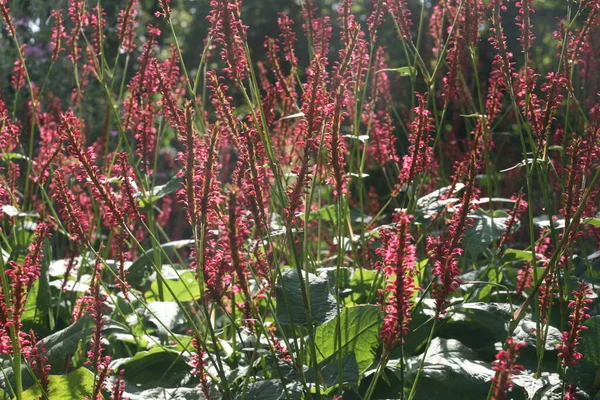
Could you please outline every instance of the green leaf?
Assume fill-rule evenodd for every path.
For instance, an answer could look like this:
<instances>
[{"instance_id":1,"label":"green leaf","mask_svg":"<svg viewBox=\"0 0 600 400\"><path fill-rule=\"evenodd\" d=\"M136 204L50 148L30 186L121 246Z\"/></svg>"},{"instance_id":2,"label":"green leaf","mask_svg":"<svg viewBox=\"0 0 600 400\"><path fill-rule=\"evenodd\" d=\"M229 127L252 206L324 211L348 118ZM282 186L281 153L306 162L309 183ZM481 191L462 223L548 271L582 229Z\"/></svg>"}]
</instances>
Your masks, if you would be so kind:
<instances>
[{"instance_id":1,"label":"green leaf","mask_svg":"<svg viewBox=\"0 0 600 400\"><path fill-rule=\"evenodd\" d=\"M175 176L163 185L155 186L150 193L143 193L139 192L134 195L139 198L139 202L141 207L145 207L155 202L169 194L174 192L181 187L182 183L182 178Z\"/></svg>"},{"instance_id":2,"label":"green leaf","mask_svg":"<svg viewBox=\"0 0 600 400\"><path fill-rule=\"evenodd\" d=\"M485 284L479 291L477 297L479 301L484 301L489 300L490 296L492 292L497 286L490 284ZM503 273L495 269L490 269L487 274L487 281L493 283L501 283L502 281Z\"/></svg>"},{"instance_id":3,"label":"green leaf","mask_svg":"<svg viewBox=\"0 0 600 400\"><path fill-rule=\"evenodd\" d=\"M377 73L384 72L394 72L398 74L400 75L398 76L416 76L418 71L414 68L409 66L404 66L406 67L394 68L382 69L377 71Z\"/></svg>"},{"instance_id":4,"label":"green leaf","mask_svg":"<svg viewBox=\"0 0 600 400\"><path fill-rule=\"evenodd\" d=\"M532 262L534 257L534 253L530 251L519 250L515 249L507 249L504 253L503 257L504 261L508 262L515 261L523 261Z\"/></svg>"},{"instance_id":5,"label":"green leaf","mask_svg":"<svg viewBox=\"0 0 600 400\"><path fill-rule=\"evenodd\" d=\"M359 381L359 368L355 355L349 352L341 361L342 370L341 377L342 383L345 384L357 385ZM329 388L333 388L339 385L339 378L340 364L339 360L334 358L331 362L325 365L321 370L321 375L325 384Z\"/></svg>"},{"instance_id":6,"label":"green leaf","mask_svg":"<svg viewBox=\"0 0 600 400\"><path fill-rule=\"evenodd\" d=\"M380 342L379 333L382 323L382 315L378 308L372 305L363 305L347 308L336 318L318 327L315 334L315 344L317 348L317 359L319 363L330 359L337 360L338 356L344 357L350 354L354 354L358 367L359 373L363 373L373 363L375 356L375 351ZM341 340L338 340L338 323L341 336Z\"/></svg>"},{"instance_id":7,"label":"green leaf","mask_svg":"<svg viewBox=\"0 0 600 400\"><path fill-rule=\"evenodd\" d=\"M508 303L498 303L474 302L472 303L465 303L455 306L449 308L449 313L452 312L451 320L454 322L465 322L471 329L482 332L486 332L492 335L496 340L500 341L505 339L508 332L508 322L510 321L513 311Z\"/></svg>"},{"instance_id":8,"label":"green leaf","mask_svg":"<svg viewBox=\"0 0 600 400\"><path fill-rule=\"evenodd\" d=\"M147 351L138 352L131 358L115 360L115 369L125 369L124 378L129 383L145 387L168 386L173 386L180 382L189 371L189 367L185 359L180 352L160 347L155 347Z\"/></svg>"},{"instance_id":9,"label":"green leaf","mask_svg":"<svg viewBox=\"0 0 600 400\"><path fill-rule=\"evenodd\" d=\"M474 222L466 231L465 236L463 241L465 249L469 252L472 257L476 257L485 251L492 242L499 239L506 230L506 224L509 219L508 215L503 212L497 212L493 215L489 215L480 208L468 217L473 218Z\"/></svg>"},{"instance_id":10,"label":"green leaf","mask_svg":"<svg viewBox=\"0 0 600 400\"><path fill-rule=\"evenodd\" d=\"M351 291L350 299L355 303L362 303L367 302L370 298L373 299L372 289L375 292L384 286L385 280L374 270L369 270L361 268L353 271L349 284ZM378 285L376 285L376 280L379 275Z\"/></svg>"},{"instance_id":11,"label":"green leaf","mask_svg":"<svg viewBox=\"0 0 600 400\"><path fill-rule=\"evenodd\" d=\"M600 227L600 218L587 218L582 221L584 224L588 224L596 227Z\"/></svg>"},{"instance_id":12,"label":"green leaf","mask_svg":"<svg viewBox=\"0 0 600 400\"><path fill-rule=\"evenodd\" d=\"M310 212L308 216L308 220L314 220L314 219L327 221L333 224L337 223L336 205L330 205L325 207L324 207L317 211ZM305 214L303 213L298 215L301 219L305 220Z\"/></svg>"},{"instance_id":13,"label":"green leaf","mask_svg":"<svg viewBox=\"0 0 600 400\"><path fill-rule=\"evenodd\" d=\"M531 319L525 318L519 324L513 333L513 336L517 341L526 343L530 347L537 348L537 333L536 335L537 326L536 322L532 321ZM557 350L558 345L562 343L562 332L557 328L551 325L547 327L548 330L545 345L545 351L552 351Z\"/></svg>"},{"instance_id":14,"label":"green leaf","mask_svg":"<svg viewBox=\"0 0 600 400\"><path fill-rule=\"evenodd\" d=\"M18 153L5 153L2 155L2 159L5 161L15 160L21 159L28 160L30 159L26 156Z\"/></svg>"},{"instance_id":15,"label":"green leaf","mask_svg":"<svg viewBox=\"0 0 600 400\"><path fill-rule=\"evenodd\" d=\"M241 392L237 395L236 399L257 400L281 400L290 398L293 399L301 399L301 392L298 384L290 383L286 385L285 389L281 381L273 379L271 380L264 380L251 383L248 385L243 397Z\"/></svg>"},{"instance_id":16,"label":"green leaf","mask_svg":"<svg viewBox=\"0 0 600 400\"><path fill-rule=\"evenodd\" d=\"M490 364L480 361L474 351L455 339L433 338L424 363L415 398L422 399L447 399L451 400L474 399L485 399L488 393L490 380L495 374ZM421 364L422 354L409 360L406 378L413 380Z\"/></svg>"},{"instance_id":17,"label":"green leaf","mask_svg":"<svg viewBox=\"0 0 600 400\"><path fill-rule=\"evenodd\" d=\"M79 345L87 343L88 339L91 335L93 330L90 317L86 315L80 318L74 323L64 329L50 335L41 340L40 347L46 349L45 355L48 359L47 364L52 366L51 372L58 373L63 371L65 358L73 353L78 349Z\"/></svg>"},{"instance_id":18,"label":"green leaf","mask_svg":"<svg viewBox=\"0 0 600 400\"><path fill-rule=\"evenodd\" d=\"M279 322L284 325L297 324L303 325L307 322L305 306L301 288L305 284L304 279L304 274L301 278L295 269L286 269L282 271L281 276L276 287L276 315ZM329 293L328 280L326 277L321 277L308 273L308 287L313 324L321 324L335 317L336 313L336 303L335 298Z\"/></svg>"},{"instance_id":19,"label":"green leaf","mask_svg":"<svg viewBox=\"0 0 600 400\"><path fill-rule=\"evenodd\" d=\"M163 293L164 301L175 301L175 297L182 302L188 302L196 300L200 297L200 290L194 272L187 271L180 274L180 279L167 279L162 283L170 288L171 288L176 297L173 296L169 290L165 286ZM147 302L158 301L159 299L158 295L159 293L159 285L158 281L153 281L150 290L146 295Z\"/></svg>"},{"instance_id":20,"label":"green leaf","mask_svg":"<svg viewBox=\"0 0 600 400\"><path fill-rule=\"evenodd\" d=\"M154 248L149 249L134 261L128 270L128 275L127 279L130 285L134 287L140 285L145 276L149 271L154 260ZM169 257L173 252L186 246L192 245L194 242L191 238L186 240L181 240L165 243L160 246Z\"/></svg>"},{"instance_id":21,"label":"green leaf","mask_svg":"<svg viewBox=\"0 0 600 400\"><path fill-rule=\"evenodd\" d=\"M94 379L94 374L86 368L82 367L73 371L66 375L49 375L48 399L74 400L80 400L86 397L91 397L93 393ZM41 388L37 384L24 392L22 396L22 400L39 400L43 395Z\"/></svg>"}]
</instances>

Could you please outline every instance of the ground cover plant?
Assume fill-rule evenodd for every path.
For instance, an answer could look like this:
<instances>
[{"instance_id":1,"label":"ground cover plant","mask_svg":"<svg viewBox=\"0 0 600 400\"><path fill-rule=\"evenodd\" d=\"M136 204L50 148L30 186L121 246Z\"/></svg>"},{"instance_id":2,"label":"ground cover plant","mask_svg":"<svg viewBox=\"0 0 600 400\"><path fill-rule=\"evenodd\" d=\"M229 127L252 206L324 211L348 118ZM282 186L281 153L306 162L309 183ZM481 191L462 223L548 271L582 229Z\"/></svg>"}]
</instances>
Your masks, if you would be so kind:
<instances>
[{"instance_id":1,"label":"ground cover plant","mask_svg":"<svg viewBox=\"0 0 600 400\"><path fill-rule=\"evenodd\" d=\"M600 325L597 296L600 273L600 110L598 88L600 1L568 0L551 6L561 17L548 20L534 14L547 2L490 0L391 1L275 2L275 12L251 0L216 0L196 2L75 0L35 2L0 0L0 328L1 396L7 399L303 399L600 399ZM275 15L268 37L258 37L260 14ZM190 25L190 13L207 12ZM201 50L184 51L194 39Z\"/></svg>"}]
</instances>

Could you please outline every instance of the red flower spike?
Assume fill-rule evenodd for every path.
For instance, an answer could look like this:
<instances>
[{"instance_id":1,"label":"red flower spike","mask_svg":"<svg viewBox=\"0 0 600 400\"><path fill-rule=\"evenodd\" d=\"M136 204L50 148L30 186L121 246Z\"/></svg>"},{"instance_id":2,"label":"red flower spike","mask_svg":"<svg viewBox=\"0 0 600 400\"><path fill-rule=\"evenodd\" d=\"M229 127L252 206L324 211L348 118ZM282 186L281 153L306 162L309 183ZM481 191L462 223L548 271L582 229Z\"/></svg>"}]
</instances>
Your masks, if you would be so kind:
<instances>
[{"instance_id":1,"label":"red flower spike","mask_svg":"<svg viewBox=\"0 0 600 400\"><path fill-rule=\"evenodd\" d=\"M393 346L398 342L404 343L405 338L408 333L408 325L411 320L411 300L416 289L413 277L415 270L415 249L414 240L409 232L411 216L407 215L405 211L397 211L393 218L394 228L382 231L381 236L382 246L376 251L383 259L376 267L383 270L387 280L386 290L388 294L385 307L386 314L380 335L386 347L386 351L390 352Z\"/></svg>"},{"instance_id":2,"label":"red flower spike","mask_svg":"<svg viewBox=\"0 0 600 400\"><path fill-rule=\"evenodd\" d=\"M562 337L563 343L558 346L559 351L558 357L562 359L562 366L564 367L577 365L578 360L584 356L576 350L581 340L581 333L588 328L584 324L586 320L590 318L588 305L594 301L586 296L593 294L588 284L582 281L579 285L578 290L573 291L574 299L569 302L568 307L572 310L569 319L570 330L563 332Z\"/></svg>"},{"instance_id":3,"label":"red flower spike","mask_svg":"<svg viewBox=\"0 0 600 400\"><path fill-rule=\"evenodd\" d=\"M516 364L520 349L527 345L524 343L516 342L511 338L507 338L506 349L501 351L496 354L496 360L492 364L492 369L497 372L493 380L492 392L490 400L507 400L508 398L507 392L513 385L511 378L512 375L520 373L524 368L523 366Z\"/></svg>"}]
</instances>

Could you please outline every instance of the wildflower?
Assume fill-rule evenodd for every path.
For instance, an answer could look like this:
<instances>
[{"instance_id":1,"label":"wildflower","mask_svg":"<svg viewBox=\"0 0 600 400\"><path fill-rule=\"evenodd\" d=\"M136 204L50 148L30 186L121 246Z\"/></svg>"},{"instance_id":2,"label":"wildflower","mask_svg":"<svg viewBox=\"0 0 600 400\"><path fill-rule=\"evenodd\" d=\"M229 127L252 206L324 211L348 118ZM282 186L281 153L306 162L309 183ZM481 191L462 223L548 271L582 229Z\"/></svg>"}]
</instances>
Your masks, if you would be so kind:
<instances>
[{"instance_id":1,"label":"wildflower","mask_svg":"<svg viewBox=\"0 0 600 400\"><path fill-rule=\"evenodd\" d=\"M489 41L496 50L497 52L494 58L494 65L503 73L505 82L508 83L512 81L512 77L514 73L514 66L513 55L508 49L502 23L502 17L501 12L506 10L506 8L502 0L491 0L488 6L492 11L491 20L492 26L490 30L493 35L489 39Z\"/></svg>"},{"instance_id":2,"label":"wildflower","mask_svg":"<svg viewBox=\"0 0 600 400\"><path fill-rule=\"evenodd\" d=\"M248 62L244 44L247 26L243 25L241 18L241 0L211 0L210 4L211 10L208 18L210 25L209 34L214 38L214 42L223 46L220 54L222 59L226 64L226 68L223 69L229 76L231 80L243 80L248 72Z\"/></svg>"},{"instance_id":3,"label":"wildflower","mask_svg":"<svg viewBox=\"0 0 600 400\"><path fill-rule=\"evenodd\" d=\"M191 343L195 351L191 356L190 362L193 368L191 373L199 378L200 382L200 387L205 399L210 399L214 398L210 394L210 386L206 372L207 364L205 358L206 353L203 348L201 340L197 334L193 334Z\"/></svg>"},{"instance_id":4,"label":"wildflower","mask_svg":"<svg viewBox=\"0 0 600 400\"><path fill-rule=\"evenodd\" d=\"M433 123L434 121L429 110L427 110L427 96L416 93L418 104L413 110L416 115L410 125L409 138L409 149L407 154L403 157L403 163L402 168L398 177L398 183L396 187L396 193L402 187L400 186L413 184L417 174L422 173L430 166L433 158L433 149L431 146L432 139L431 134L434 129Z\"/></svg>"},{"instance_id":5,"label":"wildflower","mask_svg":"<svg viewBox=\"0 0 600 400\"><path fill-rule=\"evenodd\" d=\"M134 32L136 24L136 17L138 13L138 9L137 8L139 4L138 0L129 0L125 9L120 10L117 22L117 32L121 50L130 54L135 49L134 38Z\"/></svg>"},{"instance_id":6,"label":"wildflower","mask_svg":"<svg viewBox=\"0 0 600 400\"><path fill-rule=\"evenodd\" d=\"M408 7L406 0L391 0L387 2L390 13L399 31L399 35L401 39L406 40L411 40L412 38L411 30L412 26L411 13L410 9Z\"/></svg>"},{"instance_id":7,"label":"wildflower","mask_svg":"<svg viewBox=\"0 0 600 400\"><path fill-rule=\"evenodd\" d=\"M33 330L30 330L29 335L29 344L28 348L22 350L25 354L29 364L36 375L40 386L44 393L48 393L49 385L49 375L51 367L47 362L49 358L43 354L47 351L42 347L43 343L38 340Z\"/></svg>"},{"instance_id":8,"label":"wildflower","mask_svg":"<svg viewBox=\"0 0 600 400\"><path fill-rule=\"evenodd\" d=\"M584 324L586 320L590 318L588 305L592 303L592 299L586 297L593 293L587 283L581 281L577 290L573 292L574 299L569 302L568 306L572 311L569 317L569 331L563 331L562 338L563 343L558 346L559 352L558 357L562 359L562 365L565 369L568 366L574 366L583 356L577 349L581 339L581 333L588 328Z\"/></svg>"},{"instance_id":9,"label":"wildflower","mask_svg":"<svg viewBox=\"0 0 600 400\"><path fill-rule=\"evenodd\" d=\"M531 20L531 16L535 11L532 7L534 0L521 0L516 3L516 5L519 10L519 14L516 18L516 25L520 28L521 34L518 39L521 44L524 53L527 55L535 38L531 30L532 29ZM526 63L530 62L526 59Z\"/></svg>"},{"instance_id":10,"label":"wildflower","mask_svg":"<svg viewBox=\"0 0 600 400\"><path fill-rule=\"evenodd\" d=\"M321 133L328 115L328 102L325 84L327 76L323 57L316 55L307 71L308 77L304 87L301 110L305 117L298 122L296 128L298 141L293 144L295 148L302 149L301 160L294 166L292 173L296 175L296 181L286 189L289 201L285 210L286 226L290 226L296 212L302 204L302 196L310 182L312 172L311 155L318 147L318 139Z\"/></svg>"},{"instance_id":11,"label":"wildflower","mask_svg":"<svg viewBox=\"0 0 600 400\"><path fill-rule=\"evenodd\" d=\"M170 17L171 8L170 4L171 0L159 0L159 3L162 11L162 15L166 18L169 19Z\"/></svg>"},{"instance_id":12,"label":"wildflower","mask_svg":"<svg viewBox=\"0 0 600 400\"><path fill-rule=\"evenodd\" d=\"M8 7L8 1L10 0L0 0L0 14L6 25L6 29L8 32L10 36L15 36L16 32L16 30L10 13L10 9Z\"/></svg>"},{"instance_id":13,"label":"wildflower","mask_svg":"<svg viewBox=\"0 0 600 400\"><path fill-rule=\"evenodd\" d=\"M18 123L13 123L9 115L8 110L4 101L0 97L0 150L8 153L12 151L20 141L20 127Z\"/></svg>"},{"instance_id":14,"label":"wildflower","mask_svg":"<svg viewBox=\"0 0 600 400\"><path fill-rule=\"evenodd\" d=\"M461 271L458 265L458 257L462 254L463 250L460 246L464 237L465 232L470 222L469 213L477 207L476 202L478 198L478 190L474 185L474 181L476 173L476 163L475 154L472 154L468 167L467 180L460 204L455 206L455 210L449 223L449 230L436 238L429 236L427 240L427 249L434 267L432 273L434 276L439 278L439 282L434 283L433 295L436 305L436 316L438 317L445 313L445 307L448 302L447 298L451 293L455 292L459 285Z\"/></svg>"},{"instance_id":15,"label":"wildflower","mask_svg":"<svg viewBox=\"0 0 600 400\"><path fill-rule=\"evenodd\" d=\"M524 368L523 366L516 364L520 349L526 346L525 343L516 342L511 338L507 338L506 349L501 351L496 354L496 361L492 362L492 367L496 374L492 380L493 382L491 400L503 400L508 399L507 392L513 385L511 379L511 375L520 373Z\"/></svg>"},{"instance_id":16,"label":"wildflower","mask_svg":"<svg viewBox=\"0 0 600 400\"><path fill-rule=\"evenodd\" d=\"M94 199L100 202L104 209L104 223L108 228L118 225L124 226L123 212L117 208L114 194L111 189L105 176L101 174L99 168L95 165L96 155L93 148L83 149L80 129L81 121L71 112L62 114L61 119L63 132L62 139L66 142L67 152L78 160L77 167L77 178L79 182L85 182L89 181Z\"/></svg>"},{"instance_id":17,"label":"wildflower","mask_svg":"<svg viewBox=\"0 0 600 400\"><path fill-rule=\"evenodd\" d=\"M577 385L573 383L570 383L568 387L566 393L565 391L564 400L578 400L577 391Z\"/></svg>"},{"instance_id":18,"label":"wildflower","mask_svg":"<svg viewBox=\"0 0 600 400\"><path fill-rule=\"evenodd\" d=\"M385 343L386 351L390 351L395 343L400 342L404 343L404 339L408 333L408 324L411 320L411 300L415 291L413 275L415 271L415 249L414 240L409 232L411 217L404 211L398 211L394 216L394 228L381 232L382 246L376 251L382 258L379 268L383 270L387 280L386 290L388 294L385 308L386 316L379 335Z\"/></svg>"},{"instance_id":19,"label":"wildflower","mask_svg":"<svg viewBox=\"0 0 600 400\"><path fill-rule=\"evenodd\" d=\"M87 11L85 8L85 0L69 0L68 14L72 22L73 27L67 38L67 44L70 49L69 57L74 64L81 58L81 51L78 44L78 41L82 33L84 27L89 24L89 16Z\"/></svg>"},{"instance_id":20,"label":"wildflower","mask_svg":"<svg viewBox=\"0 0 600 400\"><path fill-rule=\"evenodd\" d=\"M41 260L42 262L44 240L50 236L50 230L48 225L44 223L40 223L36 229L36 236L32 243L29 247L29 251L22 262L10 261L10 268L6 270L6 275L10 280L11 293L12 297L10 313L12 320L7 322L14 326L17 331L21 329L21 317L25 309L25 305L27 300L27 295L31 290L35 282L40 276Z\"/></svg>"},{"instance_id":21,"label":"wildflower","mask_svg":"<svg viewBox=\"0 0 600 400\"><path fill-rule=\"evenodd\" d=\"M367 20L367 24L372 44L376 42L377 34L377 30L379 26L383 23L385 14L388 12L387 4L381 0L373 0L373 10L371 14Z\"/></svg>"},{"instance_id":22,"label":"wildflower","mask_svg":"<svg viewBox=\"0 0 600 400\"><path fill-rule=\"evenodd\" d=\"M59 213L63 221L66 225L67 232L69 233L69 239L81 244L87 243L90 225L90 221L84 213L79 207L75 196L71 190L67 187L63 169L59 169L55 172L51 190L52 196L59 206Z\"/></svg>"},{"instance_id":23,"label":"wildflower","mask_svg":"<svg viewBox=\"0 0 600 400\"><path fill-rule=\"evenodd\" d=\"M506 229L501 238L498 247L502 248L506 242L510 240L513 229L518 222L521 215L523 213L527 210L528 204L523 198L524 197L523 193L519 193L519 195L513 195L510 199L516 202L512 210L508 213L510 217L506 225Z\"/></svg>"},{"instance_id":24,"label":"wildflower","mask_svg":"<svg viewBox=\"0 0 600 400\"><path fill-rule=\"evenodd\" d=\"M295 44L297 40L295 33L293 30L293 22L286 13L279 13L278 21L278 25L281 32L280 36L282 44L284 56L284 59L289 62L292 68L290 74L297 68L298 64L298 60L295 53Z\"/></svg>"},{"instance_id":25,"label":"wildflower","mask_svg":"<svg viewBox=\"0 0 600 400\"><path fill-rule=\"evenodd\" d=\"M14 62L13 67L13 74L11 78L11 82L13 87L16 92L25 85L25 81L26 73L25 67L20 57L17 57ZM21 45L20 54L23 55L26 48L25 44Z\"/></svg>"},{"instance_id":26,"label":"wildflower","mask_svg":"<svg viewBox=\"0 0 600 400\"><path fill-rule=\"evenodd\" d=\"M126 386L126 382L123 378L125 371L124 369L121 369L114 382L112 387L110 400L124 400L124 394Z\"/></svg>"},{"instance_id":27,"label":"wildflower","mask_svg":"<svg viewBox=\"0 0 600 400\"><path fill-rule=\"evenodd\" d=\"M552 272L547 275L539 289L538 303L539 317L541 324L548 324L549 320L549 312L552 305L556 297L556 281L555 276Z\"/></svg>"}]
</instances>

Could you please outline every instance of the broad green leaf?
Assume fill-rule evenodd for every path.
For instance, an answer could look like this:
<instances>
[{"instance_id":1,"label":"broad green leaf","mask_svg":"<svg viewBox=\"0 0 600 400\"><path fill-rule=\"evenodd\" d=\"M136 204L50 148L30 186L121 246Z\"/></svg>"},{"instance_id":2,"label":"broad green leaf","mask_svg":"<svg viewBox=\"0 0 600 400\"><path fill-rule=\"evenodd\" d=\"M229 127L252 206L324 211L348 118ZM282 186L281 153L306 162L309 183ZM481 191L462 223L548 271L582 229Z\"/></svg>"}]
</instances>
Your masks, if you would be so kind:
<instances>
[{"instance_id":1,"label":"broad green leaf","mask_svg":"<svg viewBox=\"0 0 600 400\"><path fill-rule=\"evenodd\" d=\"M91 397L93 393L94 380L94 374L88 369L82 367L73 371L66 375L53 375L49 376L48 399L74 400L80 400L86 397ZM44 395L41 389L37 384L24 392L22 398L24 400L39 400Z\"/></svg>"},{"instance_id":2,"label":"broad green leaf","mask_svg":"<svg viewBox=\"0 0 600 400\"><path fill-rule=\"evenodd\" d=\"M128 274L127 281L134 287L140 285L145 275L151 268L154 261L154 248L151 248L137 258L131 265L128 270ZM173 252L186 246L193 245L194 242L191 238L186 240L181 240L165 243L160 246L167 255L171 256Z\"/></svg>"},{"instance_id":3,"label":"broad green leaf","mask_svg":"<svg viewBox=\"0 0 600 400\"><path fill-rule=\"evenodd\" d=\"M241 392L235 399L258 400L281 400L290 398L293 399L300 399L301 397L300 389L298 384L288 383L285 388L280 380L270 379L272 380L263 380L251 383L248 386L243 398Z\"/></svg>"},{"instance_id":4,"label":"broad green leaf","mask_svg":"<svg viewBox=\"0 0 600 400\"><path fill-rule=\"evenodd\" d=\"M155 301L148 304L147 308L148 316L147 315L148 321L152 323L157 327L158 333L161 337L166 337L170 335L170 331L172 331L179 327L184 323L185 319L181 310L176 302L165 302Z\"/></svg>"},{"instance_id":5,"label":"broad green leaf","mask_svg":"<svg viewBox=\"0 0 600 400\"><path fill-rule=\"evenodd\" d=\"M359 381L359 369L355 355L349 352L341 361L341 379L343 384L357 385ZM328 388L336 387L339 383L340 361L336 358L334 358L321 369L321 377Z\"/></svg>"},{"instance_id":6,"label":"broad green leaf","mask_svg":"<svg viewBox=\"0 0 600 400\"><path fill-rule=\"evenodd\" d=\"M500 238L507 228L506 225L509 219L508 215L503 212L495 212L494 215L490 215L482 210L479 209L469 216L473 219L473 224L467 229L463 241L465 249L469 252L472 257L476 257L485 251L492 242Z\"/></svg>"},{"instance_id":7,"label":"broad green leaf","mask_svg":"<svg viewBox=\"0 0 600 400\"><path fill-rule=\"evenodd\" d=\"M544 372L540 378L536 378L533 373L523 372L512 377L513 383L525 391L528 399L534 399L538 398L549 399L553 399L558 397L552 397L551 393L558 391L560 397L562 386L562 381L560 377L557 373L548 373Z\"/></svg>"},{"instance_id":8,"label":"broad green leaf","mask_svg":"<svg viewBox=\"0 0 600 400\"><path fill-rule=\"evenodd\" d=\"M119 369L125 369L124 376L128 383L139 385L146 387L167 386L172 386L179 382L189 371L189 367L181 352L159 347L155 347L147 351L138 352L131 358L115 360L115 366Z\"/></svg>"},{"instance_id":9,"label":"broad green leaf","mask_svg":"<svg viewBox=\"0 0 600 400\"><path fill-rule=\"evenodd\" d=\"M371 300L375 300L377 296L375 296L377 289L384 288L385 280L377 271L360 268L353 271L349 284L351 291L350 298L355 303L363 303Z\"/></svg>"},{"instance_id":10,"label":"broad green leaf","mask_svg":"<svg viewBox=\"0 0 600 400\"><path fill-rule=\"evenodd\" d=\"M491 284L485 284L479 291L477 297L479 301L489 300L491 294L493 290L499 288L495 285ZM490 269L487 274L487 281L491 283L501 283L503 275L502 273L495 269Z\"/></svg>"},{"instance_id":11,"label":"broad green leaf","mask_svg":"<svg viewBox=\"0 0 600 400\"><path fill-rule=\"evenodd\" d=\"M145 207L155 202L169 194L174 192L181 187L182 183L182 178L176 176L172 178L164 185L155 186L151 192L146 194L139 192L135 194L135 197L139 198L139 202L141 207Z\"/></svg>"},{"instance_id":12,"label":"broad green leaf","mask_svg":"<svg viewBox=\"0 0 600 400\"><path fill-rule=\"evenodd\" d=\"M336 205L330 205L325 207L324 207L317 211L310 212L308 216L308 220L312 220L316 219L330 222L335 225L337 222ZM301 219L305 220L305 214L303 213L298 215Z\"/></svg>"},{"instance_id":13,"label":"broad green leaf","mask_svg":"<svg viewBox=\"0 0 600 400\"><path fill-rule=\"evenodd\" d=\"M183 302L188 302L196 300L200 297L200 290L194 273L190 271L187 271L180 274L180 279L166 279L163 283L163 285L168 286L173 292L176 298ZM146 299L150 302L159 300L158 293L159 295L159 285L158 281L153 281L149 292L147 292ZM165 287L163 288L164 301L176 301L172 293Z\"/></svg>"},{"instance_id":14,"label":"broad green leaf","mask_svg":"<svg viewBox=\"0 0 600 400\"><path fill-rule=\"evenodd\" d=\"M537 348L537 323L528 318L524 318L519 324L512 335L517 341L525 343L533 348ZM547 327L547 336L545 344L545 351L553 351L557 350L558 345L562 343L562 334L560 330L553 326Z\"/></svg>"},{"instance_id":15,"label":"broad green leaf","mask_svg":"<svg viewBox=\"0 0 600 400\"><path fill-rule=\"evenodd\" d=\"M433 338L424 363L415 398L422 399L446 399L450 400L475 399L485 399L488 393L491 378L495 375L490 364L479 360L475 352L457 340L451 339ZM423 356L419 355L409 360L406 378L413 380L419 368Z\"/></svg>"},{"instance_id":16,"label":"broad green leaf","mask_svg":"<svg viewBox=\"0 0 600 400\"><path fill-rule=\"evenodd\" d=\"M503 260L507 262L514 261L526 261L530 262L533 261L534 253L530 251L519 250L515 249L507 249L504 253Z\"/></svg>"},{"instance_id":17,"label":"broad green leaf","mask_svg":"<svg viewBox=\"0 0 600 400\"><path fill-rule=\"evenodd\" d=\"M482 302L475 302L471 303L465 303L455 306L450 307L448 310L451 316L451 321L456 322L464 322L472 329L481 333L481 337L485 333L492 336L499 341L504 341L508 332L508 324L511 318L513 310L508 303Z\"/></svg>"},{"instance_id":18,"label":"broad green leaf","mask_svg":"<svg viewBox=\"0 0 600 400\"><path fill-rule=\"evenodd\" d=\"M379 334L382 322L382 316L378 308L372 305L362 305L347 308L336 318L318 327L315 334L315 344L317 348L317 361L320 363L326 360L337 360L339 356L345 357L349 354L354 354L359 369L359 373L363 373L374 361L376 349L380 343ZM342 340L338 340L338 325Z\"/></svg>"},{"instance_id":19,"label":"broad green leaf","mask_svg":"<svg viewBox=\"0 0 600 400\"><path fill-rule=\"evenodd\" d=\"M304 324L308 321L301 287L307 282L304 282L304 273L301 278L295 269L286 269L281 272L281 276L276 287L276 315L279 322L284 325L297 324ZM330 294L329 289L328 281L326 277L319 277L309 273L308 276L308 289L313 323L320 324L335 317L336 311L336 302L334 297Z\"/></svg>"},{"instance_id":20,"label":"broad green leaf","mask_svg":"<svg viewBox=\"0 0 600 400\"><path fill-rule=\"evenodd\" d=\"M45 355L48 359L47 364L52 366L51 372L56 373L62 372L65 365L64 361L66 357L74 353L80 345L87 343L88 339L91 335L93 330L90 317L86 315L80 318L71 325L42 339L39 346L46 349Z\"/></svg>"}]
</instances>

